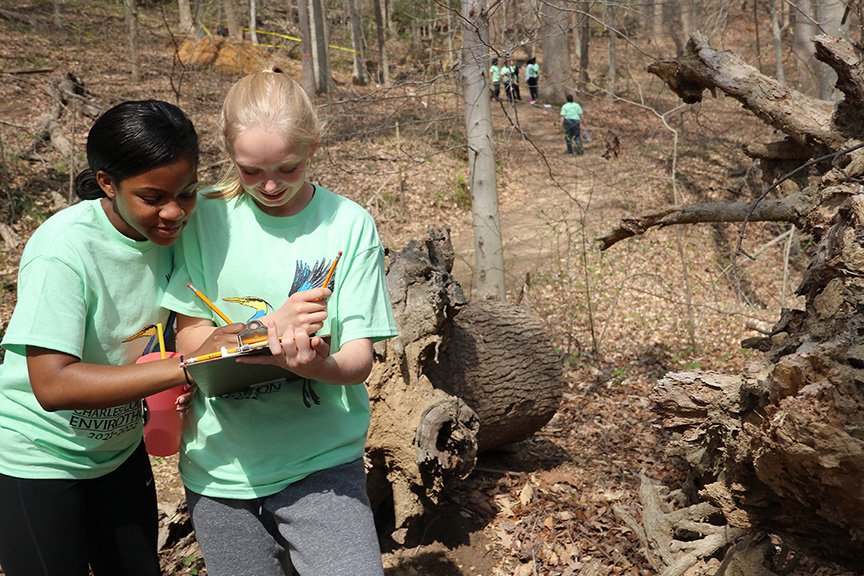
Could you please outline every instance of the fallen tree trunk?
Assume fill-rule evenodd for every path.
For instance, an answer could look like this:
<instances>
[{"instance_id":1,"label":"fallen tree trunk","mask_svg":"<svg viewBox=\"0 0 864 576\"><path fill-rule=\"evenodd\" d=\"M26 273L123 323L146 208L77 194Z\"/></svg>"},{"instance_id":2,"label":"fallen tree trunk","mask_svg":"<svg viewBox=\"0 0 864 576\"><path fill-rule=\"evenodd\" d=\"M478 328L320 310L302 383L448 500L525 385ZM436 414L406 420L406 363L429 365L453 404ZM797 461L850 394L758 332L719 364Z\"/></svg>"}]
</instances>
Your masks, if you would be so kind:
<instances>
[{"instance_id":1,"label":"fallen tree trunk","mask_svg":"<svg viewBox=\"0 0 864 576\"><path fill-rule=\"evenodd\" d=\"M525 439L544 425L556 412L564 389L562 368L545 335L541 323L516 306L499 303L468 303L451 274L454 256L448 230L434 230L424 240L411 242L402 252L392 253L387 278L400 336L376 345L376 361L368 383L372 405L372 422L367 443L367 455L370 461L369 490L373 503L392 508L394 539L405 540L427 506L435 504L444 488L471 472L478 451Z\"/></svg>"},{"instance_id":2,"label":"fallen tree trunk","mask_svg":"<svg viewBox=\"0 0 864 576\"><path fill-rule=\"evenodd\" d=\"M778 85L730 53L714 51L703 37L694 35L681 58L652 64L651 69L689 102L700 100L704 89L718 89L740 100L748 110L791 137L791 142L747 147L763 161L763 171L770 182L780 175L779 168L834 152L833 162L810 162L822 179L773 202L780 206L805 193L811 205L799 204L789 217L811 238L808 267L797 290L807 301L804 310L784 310L771 333L748 343L765 354L740 374L685 373L668 375L656 384L652 397L666 427L675 434L674 452L690 464L690 481L684 510L707 503L723 514L723 525L738 532L749 531L748 542L764 541L758 534L770 534L796 551L861 572L864 568L864 359L864 237L864 204L857 179L864 169L861 150L846 154L864 142L864 121L859 113L864 87L860 49L836 38L816 37L817 56L837 70L845 101L835 104L814 100ZM667 574L682 557L653 552L645 530L646 553L660 572ZM731 558L749 547L728 543L724 564L690 574L714 573L727 568ZM778 548L773 543L747 558L768 561ZM661 526L668 544L676 527L667 522ZM749 206L756 210L769 208L762 195Z\"/></svg>"}]
</instances>

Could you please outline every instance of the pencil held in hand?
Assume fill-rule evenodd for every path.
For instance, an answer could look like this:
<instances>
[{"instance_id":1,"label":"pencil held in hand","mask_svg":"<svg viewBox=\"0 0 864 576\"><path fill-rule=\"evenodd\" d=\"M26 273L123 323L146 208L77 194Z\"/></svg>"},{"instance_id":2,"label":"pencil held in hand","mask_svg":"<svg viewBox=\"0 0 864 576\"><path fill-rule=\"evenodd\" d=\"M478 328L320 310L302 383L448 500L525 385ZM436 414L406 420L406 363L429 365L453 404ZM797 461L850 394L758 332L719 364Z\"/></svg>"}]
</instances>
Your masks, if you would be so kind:
<instances>
[{"instance_id":1,"label":"pencil held in hand","mask_svg":"<svg viewBox=\"0 0 864 576\"><path fill-rule=\"evenodd\" d=\"M191 284L192 283L187 283L187 287L188 287L215 313L223 320L228 324L232 324L232 321L220 310L205 295Z\"/></svg>"},{"instance_id":2,"label":"pencil held in hand","mask_svg":"<svg viewBox=\"0 0 864 576\"><path fill-rule=\"evenodd\" d=\"M342 251L340 250L337 255L337 256L334 260L322 285L322 288L328 288L331 279L335 271L335 269L342 255Z\"/></svg>"}]
</instances>

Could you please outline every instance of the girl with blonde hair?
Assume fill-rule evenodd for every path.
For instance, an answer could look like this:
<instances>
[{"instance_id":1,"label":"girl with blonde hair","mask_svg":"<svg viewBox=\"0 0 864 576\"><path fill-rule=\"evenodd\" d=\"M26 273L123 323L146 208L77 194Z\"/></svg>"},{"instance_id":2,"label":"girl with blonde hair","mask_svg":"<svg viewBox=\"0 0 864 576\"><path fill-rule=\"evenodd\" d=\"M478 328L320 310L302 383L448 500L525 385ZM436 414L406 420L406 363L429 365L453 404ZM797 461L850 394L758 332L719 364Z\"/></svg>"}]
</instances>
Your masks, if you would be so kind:
<instances>
[{"instance_id":1,"label":"girl with blonde hair","mask_svg":"<svg viewBox=\"0 0 864 576\"><path fill-rule=\"evenodd\" d=\"M310 100L298 83L278 71L264 71L242 78L229 90L223 105L221 124L224 147L231 161L230 172L215 189L199 199L198 215L179 243L176 268L163 305L178 312L178 344L181 351L194 349L222 320L199 302L184 284L190 281L211 298L225 303L223 311L234 320L258 319L267 326L270 355L248 357L245 362L276 364L286 370L283 378L217 397L193 396L179 463L193 522L210 576L253 574L258 576L307 575L383 575L372 512L365 492L364 447L371 407L364 383L372 367L372 343L397 334L384 275L383 250L372 216L354 202L306 180L307 167L319 145L322 128ZM285 302L275 310L270 304Z\"/></svg>"}]
</instances>

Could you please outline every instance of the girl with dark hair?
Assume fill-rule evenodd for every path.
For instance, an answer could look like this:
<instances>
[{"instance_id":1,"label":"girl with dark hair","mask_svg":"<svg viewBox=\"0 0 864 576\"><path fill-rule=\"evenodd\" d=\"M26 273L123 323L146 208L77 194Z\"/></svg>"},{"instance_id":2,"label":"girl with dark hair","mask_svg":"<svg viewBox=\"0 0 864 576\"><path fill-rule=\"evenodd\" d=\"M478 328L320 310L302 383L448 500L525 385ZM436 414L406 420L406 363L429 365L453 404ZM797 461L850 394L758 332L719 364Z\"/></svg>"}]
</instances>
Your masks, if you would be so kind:
<instances>
[{"instance_id":1,"label":"girl with dark hair","mask_svg":"<svg viewBox=\"0 0 864 576\"><path fill-rule=\"evenodd\" d=\"M156 494L149 460L142 442L142 397L189 382L176 358L135 365L145 348L145 340L128 338L158 323L167 323L168 312L159 305L172 271L172 247L196 206L198 139L192 123L180 109L168 103L150 100L120 103L99 117L88 134L87 149L89 168L76 177L76 192L84 200L49 217L33 234L23 252L19 268L17 304L1 343L6 351L0 374L0 563L7 576L55 575L88 576L88 565L94 575L158 575ZM211 350L220 336L217 332L206 347Z\"/></svg>"}]
</instances>

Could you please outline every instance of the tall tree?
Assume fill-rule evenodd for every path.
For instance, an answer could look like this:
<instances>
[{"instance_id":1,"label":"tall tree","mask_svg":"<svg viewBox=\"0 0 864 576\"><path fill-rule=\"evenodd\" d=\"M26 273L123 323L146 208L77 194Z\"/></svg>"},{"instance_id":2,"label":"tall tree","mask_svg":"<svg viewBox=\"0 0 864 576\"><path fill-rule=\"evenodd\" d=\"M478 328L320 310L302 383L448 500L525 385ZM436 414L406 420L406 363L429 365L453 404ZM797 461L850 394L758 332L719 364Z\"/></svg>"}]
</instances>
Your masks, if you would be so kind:
<instances>
[{"instance_id":1,"label":"tall tree","mask_svg":"<svg viewBox=\"0 0 864 576\"><path fill-rule=\"evenodd\" d=\"M223 6L225 13L225 18L229 37L233 39L238 39L242 38L242 32L240 27L236 9L234 5L234 0L223 0Z\"/></svg>"},{"instance_id":2,"label":"tall tree","mask_svg":"<svg viewBox=\"0 0 864 576\"><path fill-rule=\"evenodd\" d=\"M794 23L794 30L793 51L796 57L796 63L798 74L798 89L805 94L813 96L817 95L820 83L820 67L816 59L814 46L812 39L817 33L817 23L814 17L815 13L812 0L795 0L793 11Z\"/></svg>"},{"instance_id":3,"label":"tall tree","mask_svg":"<svg viewBox=\"0 0 864 576\"><path fill-rule=\"evenodd\" d=\"M785 74L783 64L783 47L782 34L783 30L782 21L782 8L783 0L769 0L770 4L771 31L772 35L772 41L774 48L775 76L780 85L785 85Z\"/></svg>"},{"instance_id":4,"label":"tall tree","mask_svg":"<svg viewBox=\"0 0 864 576\"><path fill-rule=\"evenodd\" d=\"M326 9L323 0L311 0L311 24L313 43L313 61L315 65L315 74L317 93L324 94L329 92L330 72L328 41L328 32L326 22Z\"/></svg>"},{"instance_id":5,"label":"tall tree","mask_svg":"<svg viewBox=\"0 0 864 576\"><path fill-rule=\"evenodd\" d=\"M606 9L606 19L608 39L608 60L607 99L614 100L617 89L617 36L615 24L615 3L608 3Z\"/></svg>"},{"instance_id":6,"label":"tall tree","mask_svg":"<svg viewBox=\"0 0 864 576\"><path fill-rule=\"evenodd\" d=\"M130 55L132 80L136 82L141 82L140 57L139 44L138 21L137 0L124 0L125 17L126 17L129 34Z\"/></svg>"},{"instance_id":7,"label":"tall tree","mask_svg":"<svg viewBox=\"0 0 864 576\"><path fill-rule=\"evenodd\" d=\"M505 294L503 250L499 214L491 115L490 94L486 72L489 67L488 13L485 0L462 0L463 36L462 61L462 83L468 148L475 256L475 281L477 298L504 300Z\"/></svg>"},{"instance_id":8,"label":"tall tree","mask_svg":"<svg viewBox=\"0 0 864 576\"><path fill-rule=\"evenodd\" d=\"M383 4L383 0L374 0L375 17L379 60L378 81L382 84L389 84L389 67L385 42L386 40L387 26L385 8Z\"/></svg>"},{"instance_id":9,"label":"tall tree","mask_svg":"<svg viewBox=\"0 0 864 576\"><path fill-rule=\"evenodd\" d=\"M542 3L540 15L543 59L543 81L541 86L544 100L552 102L565 102L567 90L566 83L571 79L570 31L568 14L557 5L555 1L549 0Z\"/></svg>"},{"instance_id":10,"label":"tall tree","mask_svg":"<svg viewBox=\"0 0 864 576\"><path fill-rule=\"evenodd\" d=\"M848 40L848 28L843 21L843 17L848 4L840 0L818 0L817 9L819 28L819 33L829 35ZM835 88L837 80L837 75L833 68L824 63L820 63L819 86L819 97L825 100L834 99L835 94L840 95Z\"/></svg>"},{"instance_id":11,"label":"tall tree","mask_svg":"<svg viewBox=\"0 0 864 576\"><path fill-rule=\"evenodd\" d=\"M590 10L590 3L584 3L584 13L581 14L580 27L580 65L578 86L580 91L585 89L589 80L588 70L589 65L590 20L589 14Z\"/></svg>"},{"instance_id":12,"label":"tall tree","mask_svg":"<svg viewBox=\"0 0 864 576\"><path fill-rule=\"evenodd\" d=\"M309 0L298 0L298 26L300 30L301 38L302 66L302 83L305 91L311 96L316 95L315 65L314 67L312 35L309 14Z\"/></svg>"},{"instance_id":13,"label":"tall tree","mask_svg":"<svg viewBox=\"0 0 864 576\"><path fill-rule=\"evenodd\" d=\"M346 2L351 21L351 29L352 43L354 52L353 65L353 79L356 84L360 85L364 85L368 84L368 72L366 68L363 48L362 27L362 23L361 16L357 0L346 0Z\"/></svg>"},{"instance_id":14,"label":"tall tree","mask_svg":"<svg viewBox=\"0 0 864 576\"><path fill-rule=\"evenodd\" d=\"M256 0L250 0L249 4L250 8L250 16L249 21L250 37L253 45L258 45L257 28L257 4Z\"/></svg>"},{"instance_id":15,"label":"tall tree","mask_svg":"<svg viewBox=\"0 0 864 576\"><path fill-rule=\"evenodd\" d=\"M191 0L178 0L179 28L180 26L179 34L182 36L191 36L194 31L194 24L191 6Z\"/></svg>"}]
</instances>

